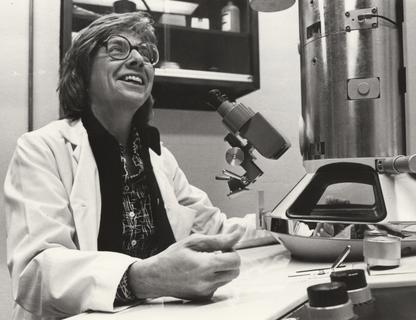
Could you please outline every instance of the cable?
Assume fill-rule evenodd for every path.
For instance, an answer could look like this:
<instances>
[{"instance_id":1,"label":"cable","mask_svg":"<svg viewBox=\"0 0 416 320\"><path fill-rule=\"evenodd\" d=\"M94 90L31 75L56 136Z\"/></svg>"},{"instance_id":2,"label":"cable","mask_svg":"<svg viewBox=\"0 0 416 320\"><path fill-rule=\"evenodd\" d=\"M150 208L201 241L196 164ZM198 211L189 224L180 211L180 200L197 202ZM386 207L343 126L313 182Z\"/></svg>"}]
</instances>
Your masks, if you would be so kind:
<instances>
[{"instance_id":1,"label":"cable","mask_svg":"<svg viewBox=\"0 0 416 320\"><path fill-rule=\"evenodd\" d=\"M373 14L366 14L362 15L358 15L358 20L363 20L369 18L373 18L375 17L383 19L395 25L397 25L397 22L394 21L384 16Z\"/></svg>"},{"instance_id":2,"label":"cable","mask_svg":"<svg viewBox=\"0 0 416 320\"><path fill-rule=\"evenodd\" d=\"M144 5L145 6L147 11L151 14L152 14L152 12L146 1L147 0L141 0Z\"/></svg>"}]
</instances>

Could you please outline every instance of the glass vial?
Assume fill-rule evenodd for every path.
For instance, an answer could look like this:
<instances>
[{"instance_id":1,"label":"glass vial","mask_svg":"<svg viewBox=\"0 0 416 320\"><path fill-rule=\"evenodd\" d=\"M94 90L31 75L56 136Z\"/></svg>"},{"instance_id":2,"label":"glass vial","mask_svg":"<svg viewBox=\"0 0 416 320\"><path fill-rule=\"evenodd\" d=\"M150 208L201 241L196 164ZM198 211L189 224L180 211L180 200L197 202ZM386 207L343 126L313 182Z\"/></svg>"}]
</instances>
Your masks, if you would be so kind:
<instances>
[{"instance_id":1,"label":"glass vial","mask_svg":"<svg viewBox=\"0 0 416 320\"><path fill-rule=\"evenodd\" d=\"M228 1L227 5L226 6L222 8L221 13L222 31L239 32L240 32L240 11L238 7L234 5L232 1Z\"/></svg>"}]
</instances>

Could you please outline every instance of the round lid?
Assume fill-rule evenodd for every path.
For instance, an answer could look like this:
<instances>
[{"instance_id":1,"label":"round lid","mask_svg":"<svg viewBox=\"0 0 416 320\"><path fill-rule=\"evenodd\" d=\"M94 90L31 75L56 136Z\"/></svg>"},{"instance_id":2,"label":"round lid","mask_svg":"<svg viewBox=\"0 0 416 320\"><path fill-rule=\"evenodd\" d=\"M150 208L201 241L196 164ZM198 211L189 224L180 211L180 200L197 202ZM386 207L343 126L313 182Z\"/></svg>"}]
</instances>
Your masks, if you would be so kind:
<instances>
[{"instance_id":1,"label":"round lid","mask_svg":"<svg viewBox=\"0 0 416 320\"><path fill-rule=\"evenodd\" d=\"M365 238L371 237L386 236L388 235L388 232L384 230L365 230L364 235Z\"/></svg>"},{"instance_id":2,"label":"round lid","mask_svg":"<svg viewBox=\"0 0 416 320\"><path fill-rule=\"evenodd\" d=\"M340 282L332 282L330 283L326 283L314 285L307 288L309 303L310 307L326 307L335 306L347 303L349 298L347 292L345 284Z\"/></svg>"},{"instance_id":3,"label":"round lid","mask_svg":"<svg viewBox=\"0 0 416 320\"><path fill-rule=\"evenodd\" d=\"M363 269L350 269L352 270L347 270L332 272L330 276L332 282L340 282L345 283L346 287L348 291L363 288L367 286L366 278L365 273Z\"/></svg>"},{"instance_id":4,"label":"round lid","mask_svg":"<svg viewBox=\"0 0 416 320\"><path fill-rule=\"evenodd\" d=\"M281 11L287 9L292 6L295 2L295 0L250 0L250 5L252 9L257 11L264 12L270 12Z\"/></svg>"},{"instance_id":5,"label":"round lid","mask_svg":"<svg viewBox=\"0 0 416 320\"><path fill-rule=\"evenodd\" d=\"M137 10L136 5L134 2L127 0L118 0L113 3L114 12L117 13L122 13L133 12Z\"/></svg>"}]
</instances>

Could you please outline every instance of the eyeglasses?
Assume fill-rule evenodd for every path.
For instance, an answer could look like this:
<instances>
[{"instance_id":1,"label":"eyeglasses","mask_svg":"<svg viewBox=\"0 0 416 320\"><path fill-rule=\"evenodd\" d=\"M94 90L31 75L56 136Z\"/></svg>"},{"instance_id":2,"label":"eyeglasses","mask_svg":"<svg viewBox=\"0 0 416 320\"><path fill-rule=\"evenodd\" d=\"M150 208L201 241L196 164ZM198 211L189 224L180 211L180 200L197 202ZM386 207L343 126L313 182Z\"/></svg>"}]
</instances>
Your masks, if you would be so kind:
<instances>
[{"instance_id":1,"label":"eyeglasses","mask_svg":"<svg viewBox=\"0 0 416 320\"><path fill-rule=\"evenodd\" d=\"M158 63L159 59L159 53L157 48L154 44L146 42L140 43L139 45L135 46L132 45L127 38L119 35L112 35L103 42L106 47L107 53L112 59L117 60L122 60L127 59L133 49L137 50L142 57L143 57L144 63L150 64L154 66Z\"/></svg>"}]
</instances>

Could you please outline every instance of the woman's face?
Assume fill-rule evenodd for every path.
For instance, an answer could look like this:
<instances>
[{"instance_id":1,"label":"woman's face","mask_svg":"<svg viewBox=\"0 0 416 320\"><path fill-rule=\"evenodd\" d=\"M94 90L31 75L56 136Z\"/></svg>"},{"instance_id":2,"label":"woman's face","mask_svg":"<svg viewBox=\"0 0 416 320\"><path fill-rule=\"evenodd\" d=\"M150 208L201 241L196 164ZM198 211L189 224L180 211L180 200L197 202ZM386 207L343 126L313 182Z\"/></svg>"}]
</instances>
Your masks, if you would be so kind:
<instances>
[{"instance_id":1,"label":"woman's face","mask_svg":"<svg viewBox=\"0 0 416 320\"><path fill-rule=\"evenodd\" d=\"M151 93L154 77L154 68L150 63L146 63L141 54L135 49L130 52L126 59L122 60L115 60L108 55L106 47L102 46L98 50L92 62L89 90L90 99L92 106L102 112L108 112L109 115L125 111L133 114L147 100ZM142 41L135 33L129 32L121 32L117 34L125 38L134 46L139 45Z\"/></svg>"}]
</instances>

